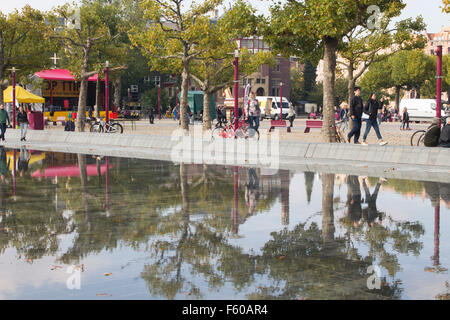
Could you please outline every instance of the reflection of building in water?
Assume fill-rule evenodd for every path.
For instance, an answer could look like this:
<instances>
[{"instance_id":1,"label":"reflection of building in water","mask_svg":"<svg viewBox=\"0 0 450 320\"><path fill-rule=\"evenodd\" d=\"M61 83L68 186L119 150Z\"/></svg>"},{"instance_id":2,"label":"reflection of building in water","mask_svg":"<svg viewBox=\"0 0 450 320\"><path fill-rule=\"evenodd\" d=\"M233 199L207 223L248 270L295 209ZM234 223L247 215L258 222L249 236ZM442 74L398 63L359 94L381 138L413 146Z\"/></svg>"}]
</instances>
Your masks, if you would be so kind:
<instances>
[{"instance_id":1,"label":"reflection of building in water","mask_svg":"<svg viewBox=\"0 0 450 320\"><path fill-rule=\"evenodd\" d=\"M311 196L314 182L315 174L314 172L306 172L304 173L305 187L307 199L308 204L309 204L311 200Z\"/></svg>"}]
</instances>

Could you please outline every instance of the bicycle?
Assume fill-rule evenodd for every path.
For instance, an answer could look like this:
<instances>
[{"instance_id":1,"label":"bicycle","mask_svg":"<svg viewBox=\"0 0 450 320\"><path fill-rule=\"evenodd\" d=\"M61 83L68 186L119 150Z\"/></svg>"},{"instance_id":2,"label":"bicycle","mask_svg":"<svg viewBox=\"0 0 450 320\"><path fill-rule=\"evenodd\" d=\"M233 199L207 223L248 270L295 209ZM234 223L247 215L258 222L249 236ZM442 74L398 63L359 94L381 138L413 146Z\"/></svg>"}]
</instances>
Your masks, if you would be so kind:
<instances>
[{"instance_id":1,"label":"bicycle","mask_svg":"<svg viewBox=\"0 0 450 320\"><path fill-rule=\"evenodd\" d=\"M232 122L225 121L223 126L222 124L213 129L212 134L212 141L216 138L241 138L246 139L259 140L260 136L259 131L254 129L255 128L250 128L249 124L246 121L240 120L238 122L238 128L235 130Z\"/></svg>"},{"instance_id":2,"label":"bicycle","mask_svg":"<svg viewBox=\"0 0 450 320\"><path fill-rule=\"evenodd\" d=\"M118 133L122 134L123 132L123 127L120 123L116 122L107 123L101 119L96 119L90 122L90 132L94 132L101 133L105 132L108 133Z\"/></svg>"},{"instance_id":3,"label":"bicycle","mask_svg":"<svg viewBox=\"0 0 450 320\"><path fill-rule=\"evenodd\" d=\"M426 129L428 130L418 130L413 133L411 137L410 142L411 146L425 146L424 141L425 141L425 137L428 131L432 130L439 124L435 123L433 123ZM446 120L449 116L442 116L441 119L441 123L446 126Z\"/></svg>"}]
</instances>

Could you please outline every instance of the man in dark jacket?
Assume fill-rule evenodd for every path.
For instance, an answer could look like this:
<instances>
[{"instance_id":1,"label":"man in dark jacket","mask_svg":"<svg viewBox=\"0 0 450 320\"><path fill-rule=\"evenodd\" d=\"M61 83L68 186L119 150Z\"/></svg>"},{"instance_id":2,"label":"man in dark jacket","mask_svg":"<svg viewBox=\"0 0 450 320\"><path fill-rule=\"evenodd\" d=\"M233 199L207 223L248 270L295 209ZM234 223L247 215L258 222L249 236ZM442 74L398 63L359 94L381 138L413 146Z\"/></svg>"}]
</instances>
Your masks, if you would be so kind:
<instances>
[{"instance_id":1,"label":"man in dark jacket","mask_svg":"<svg viewBox=\"0 0 450 320\"><path fill-rule=\"evenodd\" d=\"M150 124L153 124L154 122L154 115L155 111L152 106L150 106L149 111L149 120Z\"/></svg>"},{"instance_id":2,"label":"man in dark jacket","mask_svg":"<svg viewBox=\"0 0 450 320\"><path fill-rule=\"evenodd\" d=\"M450 148L450 117L448 117L446 121L446 125L443 127L440 135L439 142L440 147Z\"/></svg>"},{"instance_id":3,"label":"man in dark jacket","mask_svg":"<svg viewBox=\"0 0 450 320\"><path fill-rule=\"evenodd\" d=\"M0 131L1 129L0 139L3 141L5 141L5 134L7 126L6 123L7 121L9 126L10 124L10 120L8 114L4 109L4 105L2 104L0 104Z\"/></svg>"},{"instance_id":4,"label":"man in dark jacket","mask_svg":"<svg viewBox=\"0 0 450 320\"><path fill-rule=\"evenodd\" d=\"M360 135L361 131L362 120L361 120L363 109L363 102L361 97L360 96L361 92L361 88L357 87L355 87L355 96L352 98L350 106L350 113L353 125L353 129L349 132L348 137L348 142L350 143L352 137L354 136L354 143L356 144L360 144L358 140L359 140Z\"/></svg>"}]
</instances>

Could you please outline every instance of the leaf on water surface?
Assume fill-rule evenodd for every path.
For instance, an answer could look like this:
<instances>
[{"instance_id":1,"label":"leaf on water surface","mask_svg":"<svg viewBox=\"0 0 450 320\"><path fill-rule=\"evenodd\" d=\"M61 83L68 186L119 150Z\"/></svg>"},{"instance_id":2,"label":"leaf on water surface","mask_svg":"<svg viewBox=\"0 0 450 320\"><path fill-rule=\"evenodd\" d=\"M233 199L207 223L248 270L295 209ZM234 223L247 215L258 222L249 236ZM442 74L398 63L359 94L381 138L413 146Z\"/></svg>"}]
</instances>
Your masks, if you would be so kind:
<instances>
[{"instance_id":1,"label":"leaf on water surface","mask_svg":"<svg viewBox=\"0 0 450 320\"><path fill-rule=\"evenodd\" d=\"M103 293L100 293L96 294L96 296L113 296L111 294Z\"/></svg>"},{"instance_id":2,"label":"leaf on water surface","mask_svg":"<svg viewBox=\"0 0 450 320\"><path fill-rule=\"evenodd\" d=\"M275 257L279 260L283 260L287 257L282 255L280 256Z\"/></svg>"},{"instance_id":3,"label":"leaf on water surface","mask_svg":"<svg viewBox=\"0 0 450 320\"><path fill-rule=\"evenodd\" d=\"M61 266L55 265L57 266L52 266L51 270L55 270L60 269L63 267Z\"/></svg>"},{"instance_id":4,"label":"leaf on water surface","mask_svg":"<svg viewBox=\"0 0 450 320\"><path fill-rule=\"evenodd\" d=\"M104 273L105 276L109 276L112 275L112 271L111 273Z\"/></svg>"}]
</instances>

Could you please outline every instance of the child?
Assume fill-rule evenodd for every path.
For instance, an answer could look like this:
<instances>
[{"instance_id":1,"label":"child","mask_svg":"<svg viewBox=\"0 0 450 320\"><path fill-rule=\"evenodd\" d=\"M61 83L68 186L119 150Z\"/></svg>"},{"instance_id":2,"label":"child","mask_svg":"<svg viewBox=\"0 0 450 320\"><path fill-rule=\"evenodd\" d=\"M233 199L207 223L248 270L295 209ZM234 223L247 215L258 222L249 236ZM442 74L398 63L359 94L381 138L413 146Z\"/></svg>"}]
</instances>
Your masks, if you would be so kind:
<instances>
[{"instance_id":1,"label":"child","mask_svg":"<svg viewBox=\"0 0 450 320\"><path fill-rule=\"evenodd\" d=\"M401 122L400 130L405 130L405 124L407 127L406 131L407 130L411 130L409 126L409 112L408 114L406 106L403 110L402 117L402 124Z\"/></svg>"}]
</instances>

